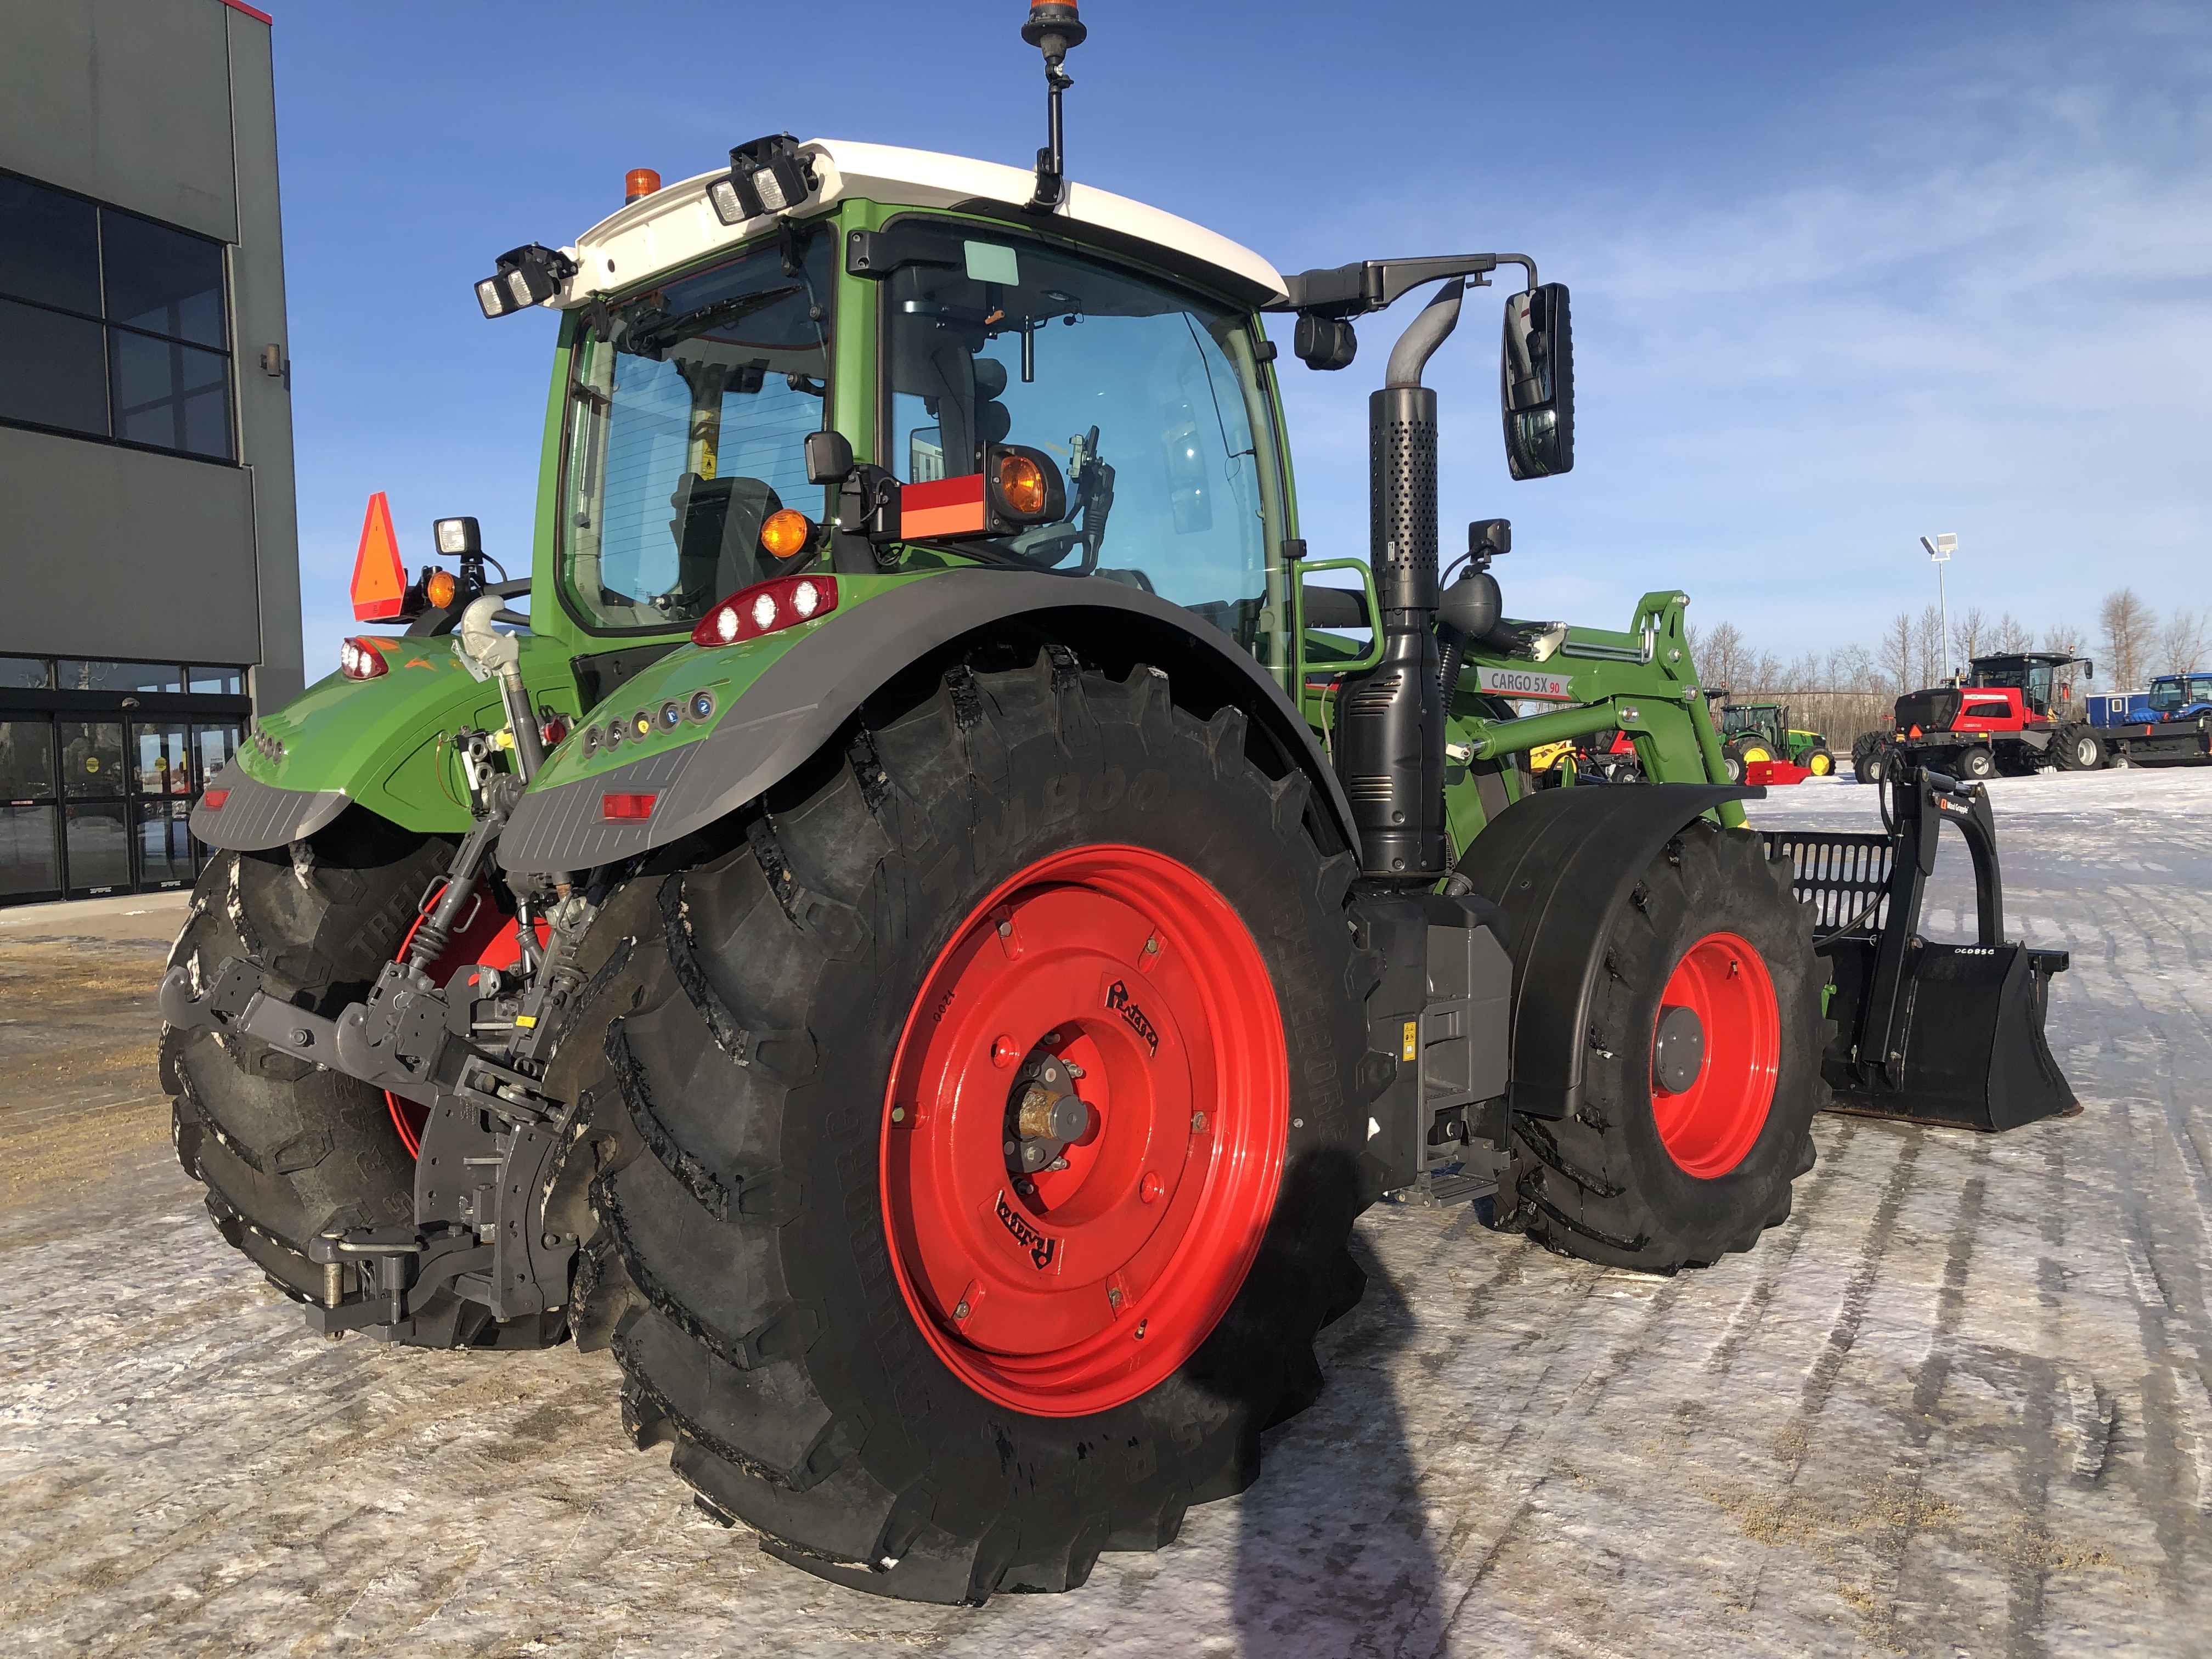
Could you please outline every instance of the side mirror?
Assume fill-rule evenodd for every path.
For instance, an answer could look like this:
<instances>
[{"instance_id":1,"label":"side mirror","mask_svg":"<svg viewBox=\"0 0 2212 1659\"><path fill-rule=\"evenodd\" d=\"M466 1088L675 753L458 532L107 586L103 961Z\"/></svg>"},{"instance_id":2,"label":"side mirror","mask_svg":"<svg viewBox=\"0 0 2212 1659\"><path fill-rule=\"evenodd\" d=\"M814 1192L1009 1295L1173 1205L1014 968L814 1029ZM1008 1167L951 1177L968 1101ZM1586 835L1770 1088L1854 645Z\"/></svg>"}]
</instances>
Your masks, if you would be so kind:
<instances>
[{"instance_id":1,"label":"side mirror","mask_svg":"<svg viewBox=\"0 0 2212 1659\"><path fill-rule=\"evenodd\" d=\"M1510 476L1516 480L1559 475L1571 471L1573 464L1573 392L1569 295L1565 285L1553 283L1509 296L1505 305L1501 357L1501 410Z\"/></svg>"}]
</instances>

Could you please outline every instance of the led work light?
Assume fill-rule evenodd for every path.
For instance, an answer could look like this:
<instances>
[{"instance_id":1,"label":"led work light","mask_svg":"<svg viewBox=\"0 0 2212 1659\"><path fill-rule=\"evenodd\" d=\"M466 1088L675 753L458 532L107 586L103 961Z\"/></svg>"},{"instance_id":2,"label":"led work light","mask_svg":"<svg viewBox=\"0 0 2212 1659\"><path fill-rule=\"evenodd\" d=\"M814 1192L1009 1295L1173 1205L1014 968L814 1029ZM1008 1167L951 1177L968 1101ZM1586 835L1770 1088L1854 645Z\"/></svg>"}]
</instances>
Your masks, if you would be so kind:
<instances>
[{"instance_id":1,"label":"led work light","mask_svg":"<svg viewBox=\"0 0 2212 1659\"><path fill-rule=\"evenodd\" d=\"M532 243L499 256L494 275L474 285L480 307L488 319L507 315L550 299L577 268L573 259L558 251Z\"/></svg>"},{"instance_id":2,"label":"led work light","mask_svg":"<svg viewBox=\"0 0 2212 1659\"><path fill-rule=\"evenodd\" d=\"M764 137L732 149L728 175L710 184L708 195L720 221L733 227L761 215L785 212L801 204L818 183L799 156L794 137L787 132Z\"/></svg>"}]
</instances>

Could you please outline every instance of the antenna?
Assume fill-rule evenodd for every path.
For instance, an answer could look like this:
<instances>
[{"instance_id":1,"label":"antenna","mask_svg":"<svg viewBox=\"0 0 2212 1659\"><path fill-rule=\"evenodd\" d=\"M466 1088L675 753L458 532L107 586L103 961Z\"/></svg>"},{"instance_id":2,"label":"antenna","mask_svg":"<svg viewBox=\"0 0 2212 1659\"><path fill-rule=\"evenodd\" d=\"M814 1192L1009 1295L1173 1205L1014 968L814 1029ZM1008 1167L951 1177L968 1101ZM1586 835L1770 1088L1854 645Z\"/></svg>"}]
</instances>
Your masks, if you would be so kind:
<instances>
[{"instance_id":1,"label":"antenna","mask_svg":"<svg viewBox=\"0 0 2212 1659\"><path fill-rule=\"evenodd\" d=\"M1061 67L1066 52L1087 39L1087 28L1079 20L1075 0L1032 0L1029 18L1021 29L1023 39L1042 52L1048 92L1048 143L1036 153L1035 191L1026 206L1031 211L1049 212L1060 207L1066 197L1063 159L1061 94L1073 82Z\"/></svg>"}]
</instances>

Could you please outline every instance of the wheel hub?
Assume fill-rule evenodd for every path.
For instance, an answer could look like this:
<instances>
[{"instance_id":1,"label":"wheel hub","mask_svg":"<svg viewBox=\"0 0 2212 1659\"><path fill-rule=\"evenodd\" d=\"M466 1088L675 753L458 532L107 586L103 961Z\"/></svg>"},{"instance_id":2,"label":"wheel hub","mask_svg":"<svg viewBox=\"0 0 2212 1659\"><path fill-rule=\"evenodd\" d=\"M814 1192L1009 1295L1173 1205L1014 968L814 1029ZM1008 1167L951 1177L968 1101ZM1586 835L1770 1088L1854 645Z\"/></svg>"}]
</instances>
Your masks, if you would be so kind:
<instances>
[{"instance_id":1,"label":"wheel hub","mask_svg":"<svg viewBox=\"0 0 2212 1659\"><path fill-rule=\"evenodd\" d=\"M1705 1047L1705 1031L1695 1011L1686 1006L1664 1007L1657 1023L1654 1059L1654 1075L1657 1085L1669 1094L1681 1094L1695 1083L1702 1069Z\"/></svg>"}]
</instances>

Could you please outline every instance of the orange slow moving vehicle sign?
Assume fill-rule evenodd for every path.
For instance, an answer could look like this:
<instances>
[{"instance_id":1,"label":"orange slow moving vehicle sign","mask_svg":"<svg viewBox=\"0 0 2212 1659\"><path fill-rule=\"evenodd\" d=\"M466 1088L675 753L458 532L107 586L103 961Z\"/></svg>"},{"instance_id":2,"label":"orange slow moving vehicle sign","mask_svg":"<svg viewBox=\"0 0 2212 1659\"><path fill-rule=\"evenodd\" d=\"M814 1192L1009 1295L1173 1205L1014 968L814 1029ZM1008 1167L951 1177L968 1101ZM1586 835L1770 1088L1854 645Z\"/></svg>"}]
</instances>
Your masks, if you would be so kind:
<instances>
[{"instance_id":1,"label":"orange slow moving vehicle sign","mask_svg":"<svg viewBox=\"0 0 2212 1659\"><path fill-rule=\"evenodd\" d=\"M369 496L351 584L351 596L356 620L372 621L398 617L404 606L406 578L385 492L379 491Z\"/></svg>"}]
</instances>

